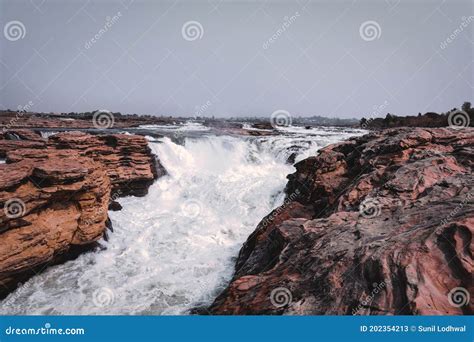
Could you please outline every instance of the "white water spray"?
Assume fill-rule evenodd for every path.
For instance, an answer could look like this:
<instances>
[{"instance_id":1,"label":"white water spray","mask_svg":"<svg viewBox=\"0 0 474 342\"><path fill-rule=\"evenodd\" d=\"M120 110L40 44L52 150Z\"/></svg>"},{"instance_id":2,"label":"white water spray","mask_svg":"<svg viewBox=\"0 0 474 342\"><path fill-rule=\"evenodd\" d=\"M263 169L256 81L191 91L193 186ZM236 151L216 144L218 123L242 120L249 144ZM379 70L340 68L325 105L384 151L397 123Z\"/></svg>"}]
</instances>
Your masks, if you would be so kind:
<instances>
[{"instance_id":1,"label":"white water spray","mask_svg":"<svg viewBox=\"0 0 474 342\"><path fill-rule=\"evenodd\" d=\"M232 275L236 256L243 243L254 230L260 220L283 201L287 174L295 169L285 162L293 150L298 150L298 160L309 154L313 154L323 145L340 140L346 134L335 132L331 134L315 134L311 142L296 135L253 138L240 138L225 136L204 136L186 139L184 146L175 144L168 137L149 144L169 174L151 185L148 196L142 198L128 197L119 200L124 208L118 212L109 212L114 229L108 241L102 241L104 250L82 255L75 260L53 267L34 277L0 303L0 310L6 314L186 314L192 307L210 304L217 294L226 286Z\"/></svg>"}]
</instances>

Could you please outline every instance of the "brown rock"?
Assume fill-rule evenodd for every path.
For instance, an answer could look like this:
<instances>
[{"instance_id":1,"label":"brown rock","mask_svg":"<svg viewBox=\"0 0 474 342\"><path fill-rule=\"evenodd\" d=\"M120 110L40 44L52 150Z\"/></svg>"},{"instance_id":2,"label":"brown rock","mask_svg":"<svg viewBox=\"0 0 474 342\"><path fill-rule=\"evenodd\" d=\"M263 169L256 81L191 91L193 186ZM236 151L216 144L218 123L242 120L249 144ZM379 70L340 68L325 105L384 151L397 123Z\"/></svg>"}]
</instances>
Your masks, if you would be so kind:
<instances>
[{"instance_id":1,"label":"brown rock","mask_svg":"<svg viewBox=\"0 0 474 342\"><path fill-rule=\"evenodd\" d=\"M319 155L295 164L297 171L290 176L286 191L291 201L278 208L270 221L265 217L243 247L238 258L234 277L227 289L216 299L209 309L212 314L331 314L335 315L366 314L378 315L399 314L437 315L442 314L473 314L473 247L474 217L473 194L474 178L472 174L474 131L468 128L459 130L441 129L395 129L375 133L324 148Z\"/></svg>"},{"instance_id":2,"label":"brown rock","mask_svg":"<svg viewBox=\"0 0 474 342\"><path fill-rule=\"evenodd\" d=\"M63 261L93 247L96 241L103 237L109 224L108 213L112 191L118 195L144 195L149 185L163 173L163 169L148 147L147 142L143 137L124 135L94 136L80 132L62 133L47 140L38 137L32 133L17 130L14 134L2 134L0 142L0 149L6 156L7 164L0 164L0 297L4 296L20 282L39 272L49 265Z\"/></svg>"},{"instance_id":3,"label":"brown rock","mask_svg":"<svg viewBox=\"0 0 474 342\"><path fill-rule=\"evenodd\" d=\"M1 205L0 218L0 282L2 286L0 293L4 293L15 287L16 283L28 275L34 274L66 252L74 245L89 244L101 238L106 227L108 202L110 197L111 185L103 166L88 157L71 156L59 159L53 157L47 160L24 160L17 163L0 165L0 173L11 177L0 180L0 201Z\"/></svg>"},{"instance_id":4,"label":"brown rock","mask_svg":"<svg viewBox=\"0 0 474 342\"><path fill-rule=\"evenodd\" d=\"M157 178L164 175L164 170L150 150L146 139L140 136L120 134L91 136L92 135L80 132L70 132L53 135L49 140L52 146L57 149L73 149L78 151L80 155L87 156L103 164L111 181L114 192L120 192L121 196L129 195L142 196L146 194L148 188L153 182Z\"/></svg>"},{"instance_id":5,"label":"brown rock","mask_svg":"<svg viewBox=\"0 0 474 342\"><path fill-rule=\"evenodd\" d=\"M6 130L12 131L13 130L17 131L25 128L58 129L93 129L100 125L100 118L94 120L94 112L82 113L65 113L59 114L26 112L6 111L0 110L0 128L2 127ZM106 112L106 118L113 118L113 124L103 128L105 132L107 129L136 127L141 125L158 124L173 124L183 120L169 117L143 116L133 115L123 115L119 113L114 113ZM3 132L0 129L0 134Z\"/></svg>"}]
</instances>

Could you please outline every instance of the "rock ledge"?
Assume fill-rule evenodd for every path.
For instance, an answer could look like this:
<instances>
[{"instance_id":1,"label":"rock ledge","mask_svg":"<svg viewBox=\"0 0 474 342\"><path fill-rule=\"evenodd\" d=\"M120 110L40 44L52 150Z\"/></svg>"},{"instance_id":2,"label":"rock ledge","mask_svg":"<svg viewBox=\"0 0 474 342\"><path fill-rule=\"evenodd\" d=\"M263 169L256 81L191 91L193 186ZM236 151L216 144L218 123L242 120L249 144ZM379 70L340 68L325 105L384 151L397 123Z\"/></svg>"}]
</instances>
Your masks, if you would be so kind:
<instances>
[{"instance_id":1,"label":"rock ledge","mask_svg":"<svg viewBox=\"0 0 474 342\"><path fill-rule=\"evenodd\" d=\"M6 164L0 164L0 298L5 296L21 282L51 265L74 257L94 247L96 242L104 236L109 225L108 207L118 208L114 200L120 196L130 195L143 196L155 179L164 174L164 169L149 148L145 137L121 134L97 136L79 132L61 133L45 139L29 130L11 130L0 134L0 158L5 158Z\"/></svg>"},{"instance_id":2,"label":"rock ledge","mask_svg":"<svg viewBox=\"0 0 474 342\"><path fill-rule=\"evenodd\" d=\"M290 176L286 191L288 200L263 220L241 249L236 265L235 275L227 288L206 311L212 314L252 314L343 315L359 314L386 315L400 314L409 315L473 314L473 286L474 179L472 168L474 161L474 130L470 128L456 130L448 129L416 129L385 130L324 148L318 156L309 158L296 164L296 172Z\"/></svg>"}]
</instances>

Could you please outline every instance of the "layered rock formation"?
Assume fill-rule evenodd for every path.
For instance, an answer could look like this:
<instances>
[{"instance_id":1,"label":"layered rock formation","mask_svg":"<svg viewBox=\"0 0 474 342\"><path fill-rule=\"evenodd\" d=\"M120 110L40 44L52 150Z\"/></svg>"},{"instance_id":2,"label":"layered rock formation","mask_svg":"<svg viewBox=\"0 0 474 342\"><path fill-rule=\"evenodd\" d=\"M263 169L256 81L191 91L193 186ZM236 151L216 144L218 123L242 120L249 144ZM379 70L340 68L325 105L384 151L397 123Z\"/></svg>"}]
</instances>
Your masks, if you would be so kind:
<instances>
[{"instance_id":1,"label":"layered rock formation","mask_svg":"<svg viewBox=\"0 0 474 342\"><path fill-rule=\"evenodd\" d=\"M96 129L123 128L137 127L141 125L149 125L153 124L157 125L170 124L183 121L177 118L136 115L123 115L119 113L113 113L103 110L94 112L78 113L65 113L59 114L45 113L25 112L20 109L19 111L4 111L0 110L0 127L4 127L8 129L35 128L72 129Z\"/></svg>"},{"instance_id":2,"label":"layered rock formation","mask_svg":"<svg viewBox=\"0 0 474 342\"><path fill-rule=\"evenodd\" d=\"M95 136L78 132L62 133L45 140L31 131L15 130L0 135L0 158L5 158L7 163L0 166L0 296L7 294L20 282L51 264L56 263L73 256L89 248L98 240L104 236L108 223L108 208L114 198L124 195L144 195L151 182L165 172L148 147L147 142L143 137L128 135L117 135Z\"/></svg>"},{"instance_id":3,"label":"layered rock formation","mask_svg":"<svg viewBox=\"0 0 474 342\"><path fill-rule=\"evenodd\" d=\"M362 118L360 122L361 129L380 129L400 127L446 127L448 126L456 128L465 127L474 127L474 110L469 102L465 102L461 110L454 108L446 113L439 114L434 112L430 112L423 114L419 113L418 116L399 116L388 113L384 118L371 116L368 119Z\"/></svg>"},{"instance_id":4,"label":"layered rock formation","mask_svg":"<svg viewBox=\"0 0 474 342\"><path fill-rule=\"evenodd\" d=\"M261 222L240 251L233 279L228 287L207 310L212 314L334 314L339 315L362 314L382 315L393 314L473 314L473 285L474 179L472 172L474 160L474 129L391 129L375 133L324 148L318 156L309 158L296 164L296 172L290 176L286 191L288 200Z\"/></svg>"}]
</instances>

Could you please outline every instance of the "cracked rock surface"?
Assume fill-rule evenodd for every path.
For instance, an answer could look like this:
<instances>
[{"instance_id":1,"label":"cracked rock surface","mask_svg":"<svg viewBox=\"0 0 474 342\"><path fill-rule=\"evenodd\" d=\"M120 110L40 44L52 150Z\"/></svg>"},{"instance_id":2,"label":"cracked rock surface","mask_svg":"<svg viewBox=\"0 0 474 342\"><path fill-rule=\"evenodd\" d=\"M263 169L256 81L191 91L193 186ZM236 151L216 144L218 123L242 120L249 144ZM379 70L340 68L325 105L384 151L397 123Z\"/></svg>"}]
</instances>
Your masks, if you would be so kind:
<instances>
[{"instance_id":1,"label":"cracked rock surface","mask_svg":"<svg viewBox=\"0 0 474 342\"><path fill-rule=\"evenodd\" d=\"M296 172L288 176L289 180L286 188L287 198L292 198L263 219L241 249L232 281L207 310L210 314L248 314L337 315L365 314L378 315L447 315L473 314L473 287L474 178L472 172L474 160L474 129L468 128L455 130L442 128L398 128L373 133L324 148L317 156L306 159L296 164Z\"/></svg>"},{"instance_id":2,"label":"cracked rock surface","mask_svg":"<svg viewBox=\"0 0 474 342\"><path fill-rule=\"evenodd\" d=\"M116 195L120 196L131 195L142 196L155 179L164 174L164 170L149 148L146 139L139 136L115 134L94 136L89 134L78 132L61 133L45 139L29 130L11 130L0 134L0 158L5 158L6 164L0 164L0 297L5 296L20 283L48 266L68 259L95 246L95 242L103 237L109 224L108 209Z\"/></svg>"}]
</instances>

